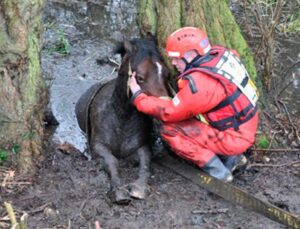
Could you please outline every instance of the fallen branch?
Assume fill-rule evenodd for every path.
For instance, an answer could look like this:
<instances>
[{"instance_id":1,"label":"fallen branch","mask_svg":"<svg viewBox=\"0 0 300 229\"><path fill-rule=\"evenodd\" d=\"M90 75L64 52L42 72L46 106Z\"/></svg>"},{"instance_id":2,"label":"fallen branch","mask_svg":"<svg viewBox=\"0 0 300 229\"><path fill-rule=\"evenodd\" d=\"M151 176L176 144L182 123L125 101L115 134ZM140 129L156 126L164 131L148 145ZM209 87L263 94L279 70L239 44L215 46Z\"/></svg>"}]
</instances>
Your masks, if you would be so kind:
<instances>
[{"instance_id":1,"label":"fallen branch","mask_svg":"<svg viewBox=\"0 0 300 229\"><path fill-rule=\"evenodd\" d=\"M276 152L300 152L300 149L289 149L280 148L276 149L253 149L251 150L256 151L271 152L269 151Z\"/></svg>"},{"instance_id":2,"label":"fallen branch","mask_svg":"<svg viewBox=\"0 0 300 229\"><path fill-rule=\"evenodd\" d=\"M192 213L195 214L213 214L226 213L230 210L226 208L225 209L221 209L209 210L193 210Z\"/></svg>"},{"instance_id":3,"label":"fallen branch","mask_svg":"<svg viewBox=\"0 0 300 229\"><path fill-rule=\"evenodd\" d=\"M113 59L112 58L108 58L109 62L114 64L119 68L120 67L120 63L119 63Z\"/></svg>"},{"instance_id":4,"label":"fallen branch","mask_svg":"<svg viewBox=\"0 0 300 229\"><path fill-rule=\"evenodd\" d=\"M23 181L25 182L19 181L11 181L3 180L2 184L1 185L1 187L4 187L8 185L31 185L32 183L33 182L29 182ZM1 179L0 181L1 182Z\"/></svg>"},{"instance_id":5,"label":"fallen branch","mask_svg":"<svg viewBox=\"0 0 300 229\"><path fill-rule=\"evenodd\" d=\"M5 169L7 168L0 167L0 187L5 188L6 188L9 186L18 186L27 185L31 185L32 183L30 180L30 178L27 179L26 177L18 176L17 176L15 171L10 169Z\"/></svg>"},{"instance_id":6,"label":"fallen branch","mask_svg":"<svg viewBox=\"0 0 300 229\"><path fill-rule=\"evenodd\" d=\"M271 148L276 135L277 134L281 132L282 131L277 131L272 134L272 139L271 137L270 143L268 147L269 150Z\"/></svg>"},{"instance_id":7,"label":"fallen branch","mask_svg":"<svg viewBox=\"0 0 300 229\"><path fill-rule=\"evenodd\" d=\"M13 209L11 204L7 202L4 202L5 207L7 212L8 213L11 224L11 229L27 229L28 218L28 214L26 213L23 214L20 219L20 220L19 224L16 219L16 216Z\"/></svg>"},{"instance_id":8,"label":"fallen branch","mask_svg":"<svg viewBox=\"0 0 300 229\"><path fill-rule=\"evenodd\" d=\"M0 167L0 172L8 172L10 170L8 168L1 166Z\"/></svg>"},{"instance_id":9,"label":"fallen branch","mask_svg":"<svg viewBox=\"0 0 300 229\"><path fill-rule=\"evenodd\" d=\"M9 224L0 222L0 228L9 228Z\"/></svg>"},{"instance_id":10,"label":"fallen branch","mask_svg":"<svg viewBox=\"0 0 300 229\"><path fill-rule=\"evenodd\" d=\"M284 133L287 133L287 131L284 126L284 125L279 122L279 121L274 118L269 114L265 111L263 111L263 115L264 114L270 119L277 123L284 131Z\"/></svg>"},{"instance_id":11,"label":"fallen branch","mask_svg":"<svg viewBox=\"0 0 300 229\"><path fill-rule=\"evenodd\" d=\"M3 221L10 221L9 216L7 215L5 216L1 218L0 217L0 222Z\"/></svg>"},{"instance_id":12,"label":"fallen branch","mask_svg":"<svg viewBox=\"0 0 300 229\"><path fill-rule=\"evenodd\" d=\"M221 229L222 227L218 224L217 223L212 221L212 220L207 219L203 219L204 222L210 226L210 224L211 224L217 228L217 229Z\"/></svg>"},{"instance_id":13,"label":"fallen branch","mask_svg":"<svg viewBox=\"0 0 300 229\"><path fill-rule=\"evenodd\" d=\"M286 113L289 121L297 138L299 144L300 142L300 138L298 134L298 130L296 126L292 120L290 116L290 113L289 113L287 108L284 102L280 100L279 101L283 106Z\"/></svg>"},{"instance_id":14,"label":"fallen branch","mask_svg":"<svg viewBox=\"0 0 300 229\"><path fill-rule=\"evenodd\" d=\"M5 207L10 219L12 227L13 226L17 224L17 222L16 217L13 209L11 204L7 202L4 202Z\"/></svg>"},{"instance_id":15,"label":"fallen branch","mask_svg":"<svg viewBox=\"0 0 300 229\"><path fill-rule=\"evenodd\" d=\"M51 204L52 203L47 203L34 209L28 212L30 214L38 213L39 212L44 211L45 208Z\"/></svg>"},{"instance_id":16,"label":"fallen branch","mask_svg":"<svg viewBox=\"0 0 300 229\"><path fill-rule=\"evenodd\" d=\"M296 160L298 161L288 162L290 163L276 164L270 164L256 163L250 164L247 166L247 170L248 168L257 167L279 167L292 166L296 164L300 164L300 160Z\"/></svg>"},{"instance_id":17,"label":"fallen branch","mask_svg":"<svg viewBox=\"0 0 300 229\"><path fill-rule=\"evenodd\" d=\"M28 219L28 215L29 214L25 213L21 216L20 221L17 228L17 225L16 228L23 229L27 229Z\"/></svg>"}]
</instances>

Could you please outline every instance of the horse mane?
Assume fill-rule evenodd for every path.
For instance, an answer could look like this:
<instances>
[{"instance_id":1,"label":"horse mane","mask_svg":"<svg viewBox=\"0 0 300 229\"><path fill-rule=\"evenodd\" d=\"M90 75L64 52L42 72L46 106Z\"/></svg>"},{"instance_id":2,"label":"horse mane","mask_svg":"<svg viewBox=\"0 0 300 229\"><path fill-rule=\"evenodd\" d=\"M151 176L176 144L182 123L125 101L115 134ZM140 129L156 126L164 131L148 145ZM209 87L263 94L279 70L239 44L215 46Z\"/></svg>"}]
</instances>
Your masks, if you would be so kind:
<instances>
[{"instance_id":1,"label":"horse mane","mask_svg":"<svg viewBox=\"0 0 300 229\"><path fill-rule=\"evenodd\" d=\"M148 56L151 57L155 59L161 59L160 53L159 53L156 45L153 41L146 39L134 39L130 42L138 49L134 58L134 63L136 60L140 62L145 58Z\"/></svg>"},{"instance_id":2,"label":"horse mane","mask_svg":"<svg viewBox=\"0 0 300 229\"><path fill-rule=\"evenodd\" d=\"M133 45L133 49L134 49L131 53L127 51L123 42L118 43L114 51L115 54L121 54L122 60L126 53L127 54L131 57L135 56L134 57L134 59L140 61L138 62L145 60L143 59L149 56L150 57L156 58L161 60L162 58L157 48L157 43L155 39L156 38L135 38L128 41Z\"/></svg>"}]
</instances>

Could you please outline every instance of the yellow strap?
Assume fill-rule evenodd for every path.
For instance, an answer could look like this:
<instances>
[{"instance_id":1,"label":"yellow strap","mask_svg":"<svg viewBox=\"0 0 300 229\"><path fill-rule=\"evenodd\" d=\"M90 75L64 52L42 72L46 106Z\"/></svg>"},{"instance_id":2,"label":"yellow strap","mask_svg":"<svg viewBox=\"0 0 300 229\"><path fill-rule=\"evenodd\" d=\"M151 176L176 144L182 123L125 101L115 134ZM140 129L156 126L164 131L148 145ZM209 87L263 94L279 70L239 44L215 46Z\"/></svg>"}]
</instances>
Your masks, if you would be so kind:
<instances>
[{"instance_id":1,"label":"yellow strap","mask_svg":"<svg viewBox=\"0 0 300 229\"><path fill-rule=\"evenodd\" d=\"M205 124L209 125L209 124L202 114L200 114L196 115L196 117L197 119Z\"/></svg>"}]
</instances>

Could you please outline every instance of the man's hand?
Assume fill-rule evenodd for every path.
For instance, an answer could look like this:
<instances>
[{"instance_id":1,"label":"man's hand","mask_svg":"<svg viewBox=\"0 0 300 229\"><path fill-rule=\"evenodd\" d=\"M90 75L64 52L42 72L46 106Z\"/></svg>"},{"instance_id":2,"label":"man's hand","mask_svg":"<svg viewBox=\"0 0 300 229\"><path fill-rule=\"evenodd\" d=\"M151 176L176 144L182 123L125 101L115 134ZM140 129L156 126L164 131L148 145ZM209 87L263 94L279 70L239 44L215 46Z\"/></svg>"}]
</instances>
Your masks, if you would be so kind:
<instances>
[{"instance_id":1,"label":"man's hand","mask_svg":"<svg viewBox=\"0 0 300 229\"><path fill-rule=\"evenodd\" d=\"M133 95L137 92L141 90L141 88L137 82L135 76L136 76L136 72L133 72L133 73L129 79L128 81L128 85Z\"/></svg>"}]
</instances>

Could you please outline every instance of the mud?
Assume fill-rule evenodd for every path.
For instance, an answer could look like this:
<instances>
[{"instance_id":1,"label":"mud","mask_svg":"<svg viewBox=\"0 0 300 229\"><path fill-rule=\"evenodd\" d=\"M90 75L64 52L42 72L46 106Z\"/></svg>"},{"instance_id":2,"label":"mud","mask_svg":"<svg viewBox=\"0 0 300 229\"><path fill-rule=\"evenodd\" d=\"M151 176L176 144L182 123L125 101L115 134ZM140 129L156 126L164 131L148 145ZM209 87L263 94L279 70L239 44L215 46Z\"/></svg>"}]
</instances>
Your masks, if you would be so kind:
<instances>
[{"instance_id":1,"label":"mud","mask_svg":"<svg viewBox=\"0 0 300 229\"><path fill-rule=\"evenodd\" d=\"M145 201L134 200L127 206L112 205L106 195L109 187L109 181L99 162L92 160L88 161L80 154L67 155L53 149L48 155L44 164L41 169L35 185L16 197L11 196L3 197L7 200L11 200L14 206L18 209L29 213L29 228L65 228L69 225L73 228L93 228L94 222L98 220L103 228L228 228L286 228L260 215L231 204L213 195L162 167L154 163L152 167L152 176L150 182L151 193ZM299 197L300 192L299 175L299 170L284 167L278 168L258 169L255 180L247 182L237 179L233 182L238 186L263 200L267 201L296 213L299 212ZM123 175L130 179L132 168L128 168L122 163ZM198 211L215 213L206 213L193 214ZM289 156L285 161L294 159Z\"/></svg>"},{"instance_id":2,"label":"mud","mask_svg":"<svg viewBox=\"0 0 300 229\"><path fill-rule=\"evenodd\" d=\"M51 100L50 107L57 120L60 124L53 133L49 128L49 143L44 155L45 159L35 180L34 185L12 193L2 190L0 200L11 201L17 213L27 212L29 216L28 228L93 228L97 220L103 228L187 228L255 228L277 229L285 227L251 211L232 204L210 193L155 163L152 164L152 175L150 181L150 193L146 200L134 200L128 205L121 206L111 204L106 194L109 188L108 178L99 160L88 160L89 156L78 152L85 150L85 137L79 130L74 115L74 105L83 91L95 82L108 80L116 76L115 65L109 62L99 65L101 58L108 56L118 61L118 57L111 55L115 43L125 37L129 38L138 36L135 17L134 1L118 1L114 0L98 1L64 1L50 0L47 5L44 20L50 25L45 32L44 49L42 59L43 71L51 91ZM261 199L300 216L300 164L288 165L292 162L300 159L300 152L291 152L255 153L250 156L250 164L257 163L262 163L266 155L270 160L267 164L275 164L280 166L253 166L251 170L239 176L234 180L233 184ZM57 28L62 29L71 46L69 55L63 55L51 52L49 48L59 39ZM137 167L128 168L126 161L121 161L122 176L129 180L134 178L132 174L136 174ZM64 152L57 150L57 146L67 142L79 150ZM2 220L7 213L0 207L0 226L8 227L8 221ZM288 53L296 53L292 45Z\"/></svg>"}]
</instances>

